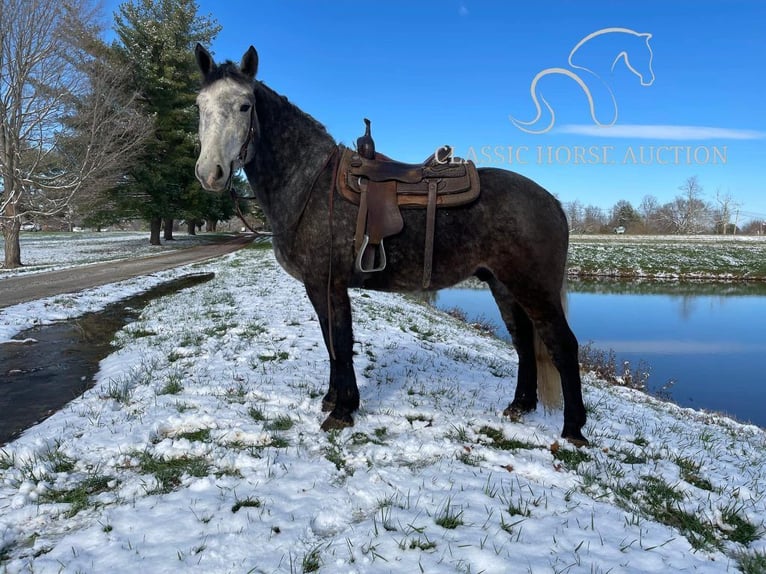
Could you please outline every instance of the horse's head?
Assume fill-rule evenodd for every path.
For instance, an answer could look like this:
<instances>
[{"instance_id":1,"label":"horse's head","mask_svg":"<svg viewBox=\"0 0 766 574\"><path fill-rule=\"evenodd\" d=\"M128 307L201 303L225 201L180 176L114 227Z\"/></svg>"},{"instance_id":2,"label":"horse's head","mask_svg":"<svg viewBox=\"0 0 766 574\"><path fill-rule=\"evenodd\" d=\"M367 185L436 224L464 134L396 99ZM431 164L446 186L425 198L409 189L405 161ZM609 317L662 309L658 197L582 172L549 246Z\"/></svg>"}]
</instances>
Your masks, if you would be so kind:
<instances>
[{"instance_id":1,"label":"horse's head","mask_svg":"<svg viewBox=\"0 0 766 574\"><path fill-rule=\"evenodd\" d=\"M258 67L258 54L252 46L246 51L239 66L229 62L217 65L208 51L198 43L195 50L196 61L203 77L203 84L198 96L200 153L196 164L195 173L203 188L210 191L221 191L227 187L236 168L252 159L258 136L258 120L255 110L255 100L253 82Z\"/></svg>"}]
</instances>

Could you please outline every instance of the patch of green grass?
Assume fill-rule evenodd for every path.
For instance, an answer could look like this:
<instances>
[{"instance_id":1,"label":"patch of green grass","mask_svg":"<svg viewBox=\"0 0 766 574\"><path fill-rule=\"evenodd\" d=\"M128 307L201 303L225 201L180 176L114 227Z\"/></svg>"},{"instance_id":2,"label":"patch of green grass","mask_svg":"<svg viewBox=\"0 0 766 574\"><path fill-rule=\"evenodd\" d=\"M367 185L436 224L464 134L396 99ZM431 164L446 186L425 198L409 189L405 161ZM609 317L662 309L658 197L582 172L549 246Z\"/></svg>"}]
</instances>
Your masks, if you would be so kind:
<instances>
[{"instance_id":1,"label":"patch of green grass","mask_svg":"<svg viewBox=\"0 0 766 574\"><path fill-rule=\"evenodd\" d=\"M590 454L580 449L560 448L552 449L554 459L563 463L568 468L573 470L576 469L579 464L591 460Z\"/></svg>"},{"instance_id":2,"label":"patch of green grass","mask_svg":"<svg viewBox=\"0 0 766 574\"><path fill-rule=\"evenodd\" d=\"M228 400L239 403L243 403L248 393L247 387L243 381L237 380L235 385L226 389L225 394Z\"/></svg>"},{"instance_id":3,"label":"patch of green grass","mask_svg":"<svg viewBox=\"0 0 766 574\"><path fill-rule=\"evenodd\" d=\"M427 551L435 549L437 545L436 542L432 541L427 538L424 540L419 537L410 540L409 545L405 546L411 550L416 550Z\"/></svg>"},{"instance_id":4,"label":"patch of green grass","mask_svg":"<svg viewBox=\"0 0 766 574\"><path fill-rule=\"evenodd\" d=\"M647 460L646 456L638 455L634 454L636 453L631 452L627 452L623 454L621 462L625 464L631 465L642 464L646 464Z\"/></svg>"},{"instance_id":5,"label":"patch of green grass","mask_svg":"<svg viewBox=\"0 0 766 574\"><path fill-rule=\"evenodd\" d=\"M470 449L463 449L457 456L457 460L468 466L479 466L482 461L487 460L482 455L476 454Z\"/></svg>"},{"instance_id":6,"label":"patch of green grass","mask_svg":"<svg viewBox=\"0 0 766 574\"><path fill-rule=\"evenodd\" d=\"M163 387L159 390L158 395L172 395L179 394L183 389L180 376L174 375L170 375L168 379Z\"/></svg>"},{"instance_id":7,"label":"patch of green grass","mask_svg":"<svg viewBox=\"0 0 766 574\"><path fill-rule=\"evenodd\" d=\"M231 509L232 513L237 513L240 509L245 508L259 508L262 506L262 502L257 498L253 498L249 497L245 499L237 500Z\"/></svg>"},{"instance_id":8,"label":"patch of green grass","mask_svg":"<svg viewBox=\"0 0 766 574\"><path fill-rule=\"evenodd\" d=\"M354 469L346 465L346 459L343 455L343 447L340 443L340 432L334 430L327 433L327 440L328 444L324 451L324 457L332 463L334 464L336 469L344 471L349 475L354 474Z\"/></svg>"},{"instance_id":9,"label":"patch of green grass","mask_svg":"<svg viewBox=\"0 0 766 574\"><path fill-rule=\"evenodd\" d=\"M518 516L529 517L531 516L531 512L528 507L528 503L524 503L524 505L513 503L509 503L506 510L510 516Z\"/></svg>"},{"instance_id":10,"label":"patch of green grass","mask_svg":"<svg viewBox=\"0 0 766 574\"><path fill-rule=\"evenodd\" d=\"M57 449L61 445L57 442L55 446L49 446L44 452L40 454L39 460L42 462L47 462L51 472L56 473L68 473L73 471L75 467L75 461Z\"/></svg>"},{"instance_id":11,"label":"patch of green grass","mask_svg":"<svg viewBox=\"0 0 766 574\"><path fill-rule=\"evenodd\" d=\"M203 333L191 332L185 331L179 342L179 346L187 348L190 347L199 347L203 343L205 338Z\"/></svg>"},{"instance_id":12,"label":"patch of green grass","mask_svg":"<svg viewBox=\"0 0 766 574\"><path fill-rule=\"evenodd\" d=\"M156 335L157 333L151 330L138 327L126 330L125 333L129 336L134 339L138 339Z\"/></svg>"},{"instance_id":13,"label":"patch of green grass","mask_svg":"<svg viewBox=\"0 0 766 574\"><path fill-rule=\"evenodd\" d=\"M207 328L202 332L208 337L214 338L222 336L229 332L233 328L237 325L234 324L220 323L216 323L211 326Z\"/></svg>"},{"instance_id":14,"label":"patch of green grass","mask_svg":"<svg viewBox=\"0 0 766 574\"><path fill-rule=\"evenodd\" d=\"M737 558L738 565L743 574L763 574L766 570L766 553L756 551L754 554L748 554L744 553L739 555Z\"/></svg>"},{"instance_id":15,"label":"patch of green grass","mask_svg":"<svg viewBox=\"0 0 766 574\"><path fill-rule=\"evenodd\" d=\"M369 444L382 445L386 444L384 440L380 437L385 437L385 432L379 436L376 431L373 437L367 434L362 432L354 432L351 437L351 443L354 445L360 445ZM382 429L376 429L377 431Z\"/></svg>"},{"instance_id":16,"label":"patch of green grass","mask_svg":"<svg viewBox=\"0 0 766 574\"><path fill-rule=\"evenodd\" d=\"M739 543L746 546L759 538L761 534L758 527L751 523L741 515L741 508L733 507L722 509L722 520L732 529L726 529L722 531L724 536L733 542Z\"/></svg>"},{"instance_id":17,"label":"patch of green grass","mask_svg":"<svg viewBox=\"0 0 766 574\"><path fill-rule=\"evenodd\" d=\"M569 259L568 264L570 271L582 276L595 276L650 277L660 274L692 275L696 278L703 277L717 278L723 276L757 279L766 276L766 267L760 246L750 242L697 240L689 238L670 239L660 237L623 235L625 236L572 236L570 240Z\"/></svg>"},{"instance_id":18,"label":"patch of green grass","mask_svg":"<svg viewBox=\"0 0 766 574\"><path fill-rule=\"evenodd\" d=\"M245 325L243 329L242 337L247 339L254 338L267 332L268 330L264 324L260 322L253 321Z\"/></svg>"},{"instance_id":19,"label":"patch of green grass","mask_svg":"<svg viewBox=\"0 0 766 574\"><path fill-rule=\"evenodd\" d=\"M14 454L2 449L0 452L0 470L6 470L15 466L16 459Z\"/></svg>"},{"instance_id":20,"label":"patch of green grass","mask_svg":"<svg viewBox=\"0 0 766 574\"><path fill-rule=\"evenodd\" d=\"M248 411L249 416L256 422L262 422L266 420L266 417L262 410L262 409L255 407L251 407Z\"/></svg>"},{"instance_id":21,"label":"patch of green grass","mask_svg":"<svg viewBox=\"0 0 766 574\"><path fill-rule=\"evenodd\" d=\"M709 480L702 478L700 472L701 468L700 464L688 458L678 457L675 461L678 466L679 466L681 477L687 482L702 490L713 491L713 487Z\"/></svg>"},{"instance_id":22,"label":"patch of green grass","mask_svg":"<svg viewBox=\"0 0 766 574\"><path fill-rule=\"evenodd\" d=\"M262 362L283 362L289 358L289 353L283 351L273 354L266 354L258 355L257 358Z\"/></svg>"},{"instance_id":23,"label":"patch of green grass","mask_svg":"<svg viewBox=\"0 0 766 574\"><path fill-rule=\"evenodd\" d=\"M643 500L642 510L656 521L679 530L689 541L694 548L699 549L719 546L718 541L717 528L710 524L705 523L700 516L685 511L680 504L684 498L684 494L677 490L660 478L652 476L642 476L641 493Z\"/></svg>"},{"instance_id":24,"label":"patch of green grass","mask_svg":"<svg viewBox=\"0 0 766 574\"><path fill-rule=\"evenodd\" d=\"M126 378L122 377L118 379L110 379L102 396L106 398L114 400L119 403L127 405L130 401L132 394L131 382Z\"/></svg>"},{"instance_id":25,"label":"patch of green grass","mask_svg":"<svg viewBox=\"0 0 766 574\"><path fill-rule=\"evenodd\" d=\"M176 438L183 439L187 439L193 442L209 442L211 430L206 428L207 429L201 429L178 434Z\"/></svg>"},{"instance_id":26,"label":"patch of green grass","mask_svg":"<svg viewBox=\"0 0 766 574\"><path fill-rule=\"evenodd\" d=\"M464 524L462 518L463 510L457 511L453 509L450 501L448 501L444 509L434 520L436 524L446 529L455 529Z\"/></svg>"},{"instance_id":27,"label":"patch of green grass","mask_svg":"<svg viewBox=\"0 0 766 574\"><path fill-rule=\"evenodd\" d=\"M641 477L643 481L644 491L648 500L651 504L656 505L668 502L681 502L684 498L683 494L675 489L661 478L653 476L646 475Z\"/></svg>"},{"instance_id":28,"label":"patch of green grass","mask_svg":"<svg viewBox=\"0 0 766 574\"><path fill-rule=\"evenodd\" d=\"M294 425L294 421L287 415L281 415L276 418L272 420L267 421L264 425L264 430L279 431L286 431L291 429Z\"/></svg>"},{"instance_id":29,"label":"patch of green grass","mask_svg":"<svg viewBox=\"0 0 766 574\"><path fill-rule=\"evenodd\" d=\"M269 251L273 249L272 243L270 239L265 240L257 240L251 243L244 248L247 249Z\"/></svg>"},{"instance_id":30,"label":"patch of green grass","mask_svg":"<svg viewBox=\"0 0 766 574\"><path fill-rule=\"evenodd\" d=\"M91 496L110 490L109 483L113 480L111 477L94 475L90 476L80 483L70 489L62 490L51 490L44 493L41 497L41 502L70 504L70 508L65 515L69 518L72 517L88 506Z\"/></svg>"},{"instance_id":31,"label":"patch of green grass","mask_svg":"<svg viewBox=\"0 0 766 574\"><path fill-rule=\"evenodd\" d=\"M273 435L270 442L269 446L273 448L287 448L290 444L289 440L285 438L278 435Z\"/></svg>"},{"instance_id":32,"label":"patch of green grass","mask_svg":"<svg viewBox=\"0 0 766 574\"><path fill-rule=\"evenodd\" d=\"M159 486L156 492L161 494L170 492L181 485L181 478L186 475L197 477L203 477L208 475L210 471L210 464L204 457L194 456L187 456L171 459L163 459L155 456L145 450L138 455L140 472L147 474L153 474L159 482Z\"/></svg>"},{"instance_id":33,"label":"patch of green grass","mask_svg":"<svg viewBox=\"0 0 766 574\"><path fill-rule=\"evenodd\" d=\"M304 556L301 563L302 571L305 574L318 571L322 567L322 562L320 556L320 547L316 547L313 549Z\"/></svg>"},{"instance_id":34,"label":"patch of green grass","mask_svg":"<svg viewBox=\"0 0 766 574\"><path fill-rule=\"evenodd\" d=\"M482 426L478 432L493 441L490 445L499 450L520 450L525 449L527 450L539 448L539 446L527 442L506 438L502 430L493 428L488 426Z\"/></svg>"}]
</instances>

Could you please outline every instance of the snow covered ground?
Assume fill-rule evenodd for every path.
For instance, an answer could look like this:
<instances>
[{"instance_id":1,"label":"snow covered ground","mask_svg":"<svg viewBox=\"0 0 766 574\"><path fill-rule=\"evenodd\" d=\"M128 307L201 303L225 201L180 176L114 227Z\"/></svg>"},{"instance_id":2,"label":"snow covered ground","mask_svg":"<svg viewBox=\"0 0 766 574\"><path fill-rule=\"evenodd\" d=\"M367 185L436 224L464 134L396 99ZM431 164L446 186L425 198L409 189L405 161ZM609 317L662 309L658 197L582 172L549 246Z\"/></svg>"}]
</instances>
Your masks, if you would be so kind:
<instances>
[{"instance_id":1,"label":"snow covered ground","mask_svg":"<svg viewBox=\"0 0 766 574\"><path fill-rule=\"evenodd\" d=\"M0 572L202 572L607 573L766 571L766 470L763 463L766 438L763 430L661 402L634 391L585 378L589 447L578 450L558 440L563 414L536 412L515 423L500 416L514 392L516 356L504 343L478 333L442 313L400 296L354 291L356 366L363 403L354 428L328 434L320 432L320 404L329 374L318 322L300 285L281 271L269 250L248 248L218 260L68 296L0 310L1 339L31 323L76 315L185 272L215 271L212 281L151 302L136 321L117 334L115 352L102 361L95 388L0 450Z\"/></svg>"}]
</instances>

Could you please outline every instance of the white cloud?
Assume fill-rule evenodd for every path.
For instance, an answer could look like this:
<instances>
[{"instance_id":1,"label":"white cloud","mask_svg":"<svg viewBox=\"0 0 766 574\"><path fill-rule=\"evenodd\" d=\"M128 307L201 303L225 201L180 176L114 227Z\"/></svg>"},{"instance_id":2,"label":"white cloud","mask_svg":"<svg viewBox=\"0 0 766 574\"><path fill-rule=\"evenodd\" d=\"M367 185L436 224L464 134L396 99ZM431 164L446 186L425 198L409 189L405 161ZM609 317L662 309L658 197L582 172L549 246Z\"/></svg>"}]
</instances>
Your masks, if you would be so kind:
<instances>
[{"instance_id":1,"label":"white cloud","mask_svg":"<svg viewBox=\"0 0 766 574\"><path fill-rule=\"evenodd\" d=\"M644 125L630 124L607 126L572 124L557 128L554 132L601 137L650 139L667 140L695 140L726 139L743 140L762 139L766 137L766 133L754 130L736 129L702 126L664 125Z\"/></svg>"},{"instance_id":2,"label":"white cloud","mask_svg":"<svg viewBox=\"0 0 766 574\"><path fill-rule=\"evenodd\" d=\"M467 7L464 3L461 3L459 7L459 16L464 17L468 16L469 12L469 11Z\"/></svg>"}]
</instances>

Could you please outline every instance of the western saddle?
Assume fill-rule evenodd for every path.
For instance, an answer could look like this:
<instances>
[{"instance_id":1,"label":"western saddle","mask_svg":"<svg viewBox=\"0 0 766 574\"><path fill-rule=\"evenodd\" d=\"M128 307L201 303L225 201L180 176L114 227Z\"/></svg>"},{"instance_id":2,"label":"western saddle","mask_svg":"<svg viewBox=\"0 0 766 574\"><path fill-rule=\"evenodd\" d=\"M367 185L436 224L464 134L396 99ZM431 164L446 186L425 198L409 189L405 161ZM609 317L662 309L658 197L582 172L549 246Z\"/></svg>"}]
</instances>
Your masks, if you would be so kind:
<instances>
[{"instance_id":1,"label":"western saddle","mask_svg":"<svg viewBox=\"0 0 766 574\"><path fill-rule=\"evenodd\" d=\"M370 131L370 121L365 118L366 133L357 140L357 152L344 147L338 168L338 188L344 198L359 206L355 236L355 270L361 273L374 273L386 268L386 256L383 240L402 231L404 223L400 208L426 208L426 231L424 251L423 289L429 288L431 281L436 208L461 206L476 201L480 192L478 173L472 161L453 157L451 148L445 145L421 164L409 164L395 161L375 151Z\"/></svg>"}]
</instances>

